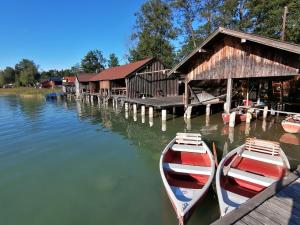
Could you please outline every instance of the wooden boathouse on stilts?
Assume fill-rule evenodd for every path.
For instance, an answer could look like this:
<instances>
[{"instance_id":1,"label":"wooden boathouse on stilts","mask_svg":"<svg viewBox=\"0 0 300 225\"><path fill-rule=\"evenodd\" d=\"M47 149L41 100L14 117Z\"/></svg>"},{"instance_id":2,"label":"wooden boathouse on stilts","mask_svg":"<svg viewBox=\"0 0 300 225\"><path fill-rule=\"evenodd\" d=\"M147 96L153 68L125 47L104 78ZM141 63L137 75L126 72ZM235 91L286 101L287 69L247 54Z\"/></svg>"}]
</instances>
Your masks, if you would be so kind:
<instances>
[{"instance_id":1,"label":"wooden boathouse on stilts","mask_svg":"<svg viewBox=\"0 0 300 225\"><path fill-rule=\"evenodd\" d=\"M300 62L300 45L293 44L243 32L233 30L220 27L213 33L197 48L169 72L170 77L176 77L185 84L185 105L189 114L193 106L204 102L208 99L226 100L224 107L226 113L230 113L231 107L243 103L238 101L246 100L248 106L250 100L259 104L263 102L265 106L271 107L274 109L283 110L289 108L289 110L299 110L300 102L300 80L299 76Z\"/></svg>"}]
</instances>

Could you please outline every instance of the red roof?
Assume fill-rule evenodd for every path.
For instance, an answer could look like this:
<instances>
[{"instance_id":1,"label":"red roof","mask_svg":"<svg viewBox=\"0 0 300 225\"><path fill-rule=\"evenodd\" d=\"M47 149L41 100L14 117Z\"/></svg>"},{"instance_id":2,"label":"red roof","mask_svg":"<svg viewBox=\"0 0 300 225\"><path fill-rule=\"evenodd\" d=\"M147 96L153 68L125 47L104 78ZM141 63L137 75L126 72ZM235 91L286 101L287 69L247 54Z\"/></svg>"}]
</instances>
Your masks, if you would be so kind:
<instances>
[{"instance_id":1,"label":"red roof","mask_svg":"<svg viewBox=\"0 0 300 225\"><path fill-rule=\"evenodd\" d=\"M96 73L82 73L78 75L77 76L77 77L80 83L81 82L87 82L92 81L90 80L98 74Z\"/></svg>"},{"instance_id":2,"label":"red roof","mask_svg":"<svg viewBox=\"0 0 300 225\"><path fill-rule=\"evenodd\" d=\"M122 79L126 77L145 65L146 64L152 60L154 58L148 58L143 60L120 66L110 68L102 71L96 75L91 78L90 81L96 81L111 80Z\"/></svg>"},{"instance_id":3,"label":"red roof","mask_svg":"<svg viewBox=\"0 0 300 225\"><path fill-rule=\"evenodd\" d=\"M75 82L75 78L77 77L73 76L65 76L67 77L63 77L63 82L72 83L74 83Z\"/></svg>"}]
</instances>

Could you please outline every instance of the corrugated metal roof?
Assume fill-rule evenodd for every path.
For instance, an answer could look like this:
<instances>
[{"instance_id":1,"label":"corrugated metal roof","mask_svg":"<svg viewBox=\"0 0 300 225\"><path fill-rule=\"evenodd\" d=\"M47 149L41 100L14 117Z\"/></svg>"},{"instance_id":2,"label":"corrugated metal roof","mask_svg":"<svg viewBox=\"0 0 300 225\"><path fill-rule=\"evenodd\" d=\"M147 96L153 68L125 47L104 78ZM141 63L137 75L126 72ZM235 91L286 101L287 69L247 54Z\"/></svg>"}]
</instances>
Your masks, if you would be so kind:
<instances>
[{"instance_id":1,"label":"corrugated metal roof","mask_svg":"<svg viewBox=\"0 0 300 225\"><path fill-rule=\"evenodd\" d=\"M122 79L126 77L142 67L148 63L155 58L148 58L143 60L120 66L110 68L102 71L96 75L91 78L90 81L98 81L111 80Z\"/></svg>"},{"instance_id":2,"label":"corrugated metal roof","mask_svg":"<svg viewBox=\"0 0 300 225\"><path fill-rule=\"evenodd\" d=\"M221 34L229 35L230 36L239 38L244 39L247 41L249 41L257 43L275 48L294 53L299 54L300 54L300 45L292 43L280 41L275 39L265 37L257 35L239 31L229 29L221 27L219 27L219 28L207 37L202 43L199 47L194 50L179 63L167 74L170 75L174 73L192 57L197 53L200 52L205 52L204 47L213 39L217 36Z\"/></svg>"}]
</instances>

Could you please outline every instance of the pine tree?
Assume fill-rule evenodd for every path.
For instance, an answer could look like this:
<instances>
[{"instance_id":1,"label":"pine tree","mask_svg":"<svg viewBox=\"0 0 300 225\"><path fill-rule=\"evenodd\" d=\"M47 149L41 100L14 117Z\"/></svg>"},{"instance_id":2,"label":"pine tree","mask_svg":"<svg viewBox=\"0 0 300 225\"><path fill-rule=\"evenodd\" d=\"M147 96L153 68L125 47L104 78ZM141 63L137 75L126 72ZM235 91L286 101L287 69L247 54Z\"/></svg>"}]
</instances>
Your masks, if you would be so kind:
<instances>
[{"instance_id":1,"label":"pine tree","mask_svg":"<svg viewBox=\"0 0 300 225\"><path fill-rule=\"evenodd\" d=\"M113 53L109 55L108 64L108 66L109 68L119 66L119 61L117 56Z\"/></svg>"}]
</instances>

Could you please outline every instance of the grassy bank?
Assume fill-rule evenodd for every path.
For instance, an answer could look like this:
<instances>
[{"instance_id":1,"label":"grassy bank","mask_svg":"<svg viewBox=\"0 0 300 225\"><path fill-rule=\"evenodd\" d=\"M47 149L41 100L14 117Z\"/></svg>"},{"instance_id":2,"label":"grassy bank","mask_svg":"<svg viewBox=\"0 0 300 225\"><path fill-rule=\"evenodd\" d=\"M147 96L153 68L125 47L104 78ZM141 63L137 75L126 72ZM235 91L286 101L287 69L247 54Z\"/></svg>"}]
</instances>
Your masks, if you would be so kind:
<instances>
[{"instance_id":1,"label":"grassy bank","mask_svg":"<svg viewBox=\"0 0 300 225\"><path fill-rule=\"evenodd\" d=\"M55 92L57 93L61 93L62 92L61 88L49 89L43 88L39 89L28 87L20 87L16 88L4 88L6 89L0 88L0 94L9 94L26 95L43 95Z\"/></svg>"}]
</instances>

